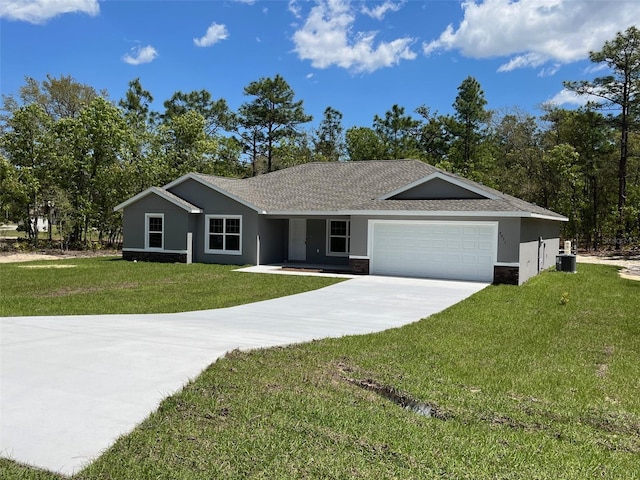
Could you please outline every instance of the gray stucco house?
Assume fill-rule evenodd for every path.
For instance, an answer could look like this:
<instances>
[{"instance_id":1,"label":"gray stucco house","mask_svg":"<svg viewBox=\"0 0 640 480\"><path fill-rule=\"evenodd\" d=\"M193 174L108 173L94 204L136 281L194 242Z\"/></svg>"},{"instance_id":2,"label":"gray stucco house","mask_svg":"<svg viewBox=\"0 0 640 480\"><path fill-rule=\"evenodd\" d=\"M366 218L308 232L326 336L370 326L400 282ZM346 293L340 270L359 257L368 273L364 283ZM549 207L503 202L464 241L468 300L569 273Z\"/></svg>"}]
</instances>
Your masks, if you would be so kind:
<instances>
[{"instance_id":1,"label":"gray stucco house","mask_svg":"<svg viewBox=\"0 0 640 480\"><path fill-rule=\"evenodd\" d=\"M246 179L236 179L189 173L162 187L151 187L114 208L123 211L123 258L133 260L238 264L290 264L331 266L365 274L426 277L521 284L541 271L554 265L559 249L560 224L568 218L416 160L388 160L384 161L309 163Z\"/></svg>"}]
</instances>

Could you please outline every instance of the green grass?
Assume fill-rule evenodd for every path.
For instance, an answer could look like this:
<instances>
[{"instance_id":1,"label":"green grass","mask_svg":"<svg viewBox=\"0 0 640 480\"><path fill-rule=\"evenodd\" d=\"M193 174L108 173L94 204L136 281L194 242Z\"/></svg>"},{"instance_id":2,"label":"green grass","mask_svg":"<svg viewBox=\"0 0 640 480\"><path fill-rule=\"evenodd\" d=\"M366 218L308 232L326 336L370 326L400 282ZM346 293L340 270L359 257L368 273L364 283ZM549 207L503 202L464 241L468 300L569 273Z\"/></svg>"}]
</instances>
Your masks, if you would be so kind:
<instances>
[{"instance_id":1,"label":"green grass","mask_svg":"<svg viewBox=\"0 0 640 480\"><path fill-rule=\"evenodd\" d=\"M0 316L138 313L165 313L226 307L288 295L323 287L339 281L331 278L249 274L242 272L234 272L237 266L208 265L204 264L169 264L125 261L117 257L101 257L90 259L77 259L0 264Z\"/></svg>"},{"instance_id":2,"label":"green grass","mask_svg":"<svg viewBox=\"0 0 640 480\"><path fill-rule=\"evenodd\" d=\"M640 282L620 279L613 267L580 264L577 275L547 272L520 287L492 286L439 314L407 326L372 335L323 340L291 347L232 353L215 363L177 394L166 399L157 411L78 475L76 479L239 479L243 478L488 479L640 479L640 318L638 314ZM370 390L361 388L348 380L367 380L437 407L445 420L421 416L402 408ZM62 478L2 460L0 468L1 478L54 479Z\"/></svg>"}]
</instances>

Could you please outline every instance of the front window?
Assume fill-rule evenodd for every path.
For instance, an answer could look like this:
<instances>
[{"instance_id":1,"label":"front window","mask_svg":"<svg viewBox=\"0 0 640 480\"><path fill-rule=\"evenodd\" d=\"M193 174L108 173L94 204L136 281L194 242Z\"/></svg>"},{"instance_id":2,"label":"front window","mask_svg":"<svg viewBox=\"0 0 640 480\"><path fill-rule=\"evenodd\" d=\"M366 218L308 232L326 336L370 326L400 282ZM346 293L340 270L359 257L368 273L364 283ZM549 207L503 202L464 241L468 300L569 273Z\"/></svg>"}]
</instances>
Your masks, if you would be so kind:
<instances>
[{"instance_id":1,"label":"front window","mask_svg":"<svg viewBox=\"0 0 640 480\"><path fill-rule=\"evenodd\" d=\"M328 235L328 246L327 250L329 255L347 255L350 251L350 221L346 220L329 220L327 229Z\"/></svg>"},{"instance_id":2,"label":"front window","mask_svg":"<svg viewBox=\"0 0 640 480\"><path fill-rule=\"evenodd\" d=\"M164 247L164 218L163 214L146 214L146 249L151 249L162 250Z\"/></svg>"},{"instance_id":3,"label":"front window","mask_svg":"<svg viewBox=\"0 0 640 480\"><path fill-rule=\"evenodd\" d=\"M242 218L239 216L227 216L207 215L206 221L205 253L224 254L230 254L241 255L241 230Z\"/></svg>"}]
</instances>

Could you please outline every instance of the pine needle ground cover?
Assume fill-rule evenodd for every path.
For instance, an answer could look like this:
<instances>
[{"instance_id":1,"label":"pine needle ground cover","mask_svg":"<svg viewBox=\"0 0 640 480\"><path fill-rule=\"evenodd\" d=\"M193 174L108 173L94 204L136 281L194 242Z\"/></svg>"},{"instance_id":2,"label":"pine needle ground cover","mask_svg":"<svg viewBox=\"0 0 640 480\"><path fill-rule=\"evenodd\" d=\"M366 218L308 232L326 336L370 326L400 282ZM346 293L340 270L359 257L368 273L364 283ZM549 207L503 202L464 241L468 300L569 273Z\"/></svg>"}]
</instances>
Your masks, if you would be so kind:
<instances>
[{"instance_id":1,"label":"pine needle ground cover","mask_svg":"<svg viewBox=\"0 0 640 480\"><path fill-rule=\"evenodd\" d=\"M343 478L390 479L426 478L529 479L640 478L640 318L638 314L640 283L619 278L614 267L580 264L576 275L549 271L520 286L491 286L446 311L410 325L376 334L317 341L301 345L227 354L177 394L169 398L131 434L121 438L109 451L77 475L77 479ZM1 478L56 479L61 477L2 460L0 468ZM428 409L409 408L417 404Z\"/></svg>"}]
</instances>

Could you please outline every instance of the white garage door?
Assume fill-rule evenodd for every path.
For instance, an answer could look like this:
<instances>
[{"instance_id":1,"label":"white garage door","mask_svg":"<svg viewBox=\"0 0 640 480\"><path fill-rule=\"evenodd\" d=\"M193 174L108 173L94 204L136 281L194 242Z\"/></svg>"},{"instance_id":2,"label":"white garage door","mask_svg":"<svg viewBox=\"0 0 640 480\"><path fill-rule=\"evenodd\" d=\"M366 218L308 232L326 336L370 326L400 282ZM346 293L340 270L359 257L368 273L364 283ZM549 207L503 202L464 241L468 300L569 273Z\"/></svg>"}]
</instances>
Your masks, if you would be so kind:
<instances>
[{"instance_id":1,"label":"white garage door","mask_svg":"<svg viewBox=\"0 0 640 480\"><path fill-rule=\"evenodd\" d=\"M497 256L497 222L485 222L371 221L370 228L370 273L378 275L406 276L483 281L492 281L494 264Z\"/></svg>"}]
</instances>

